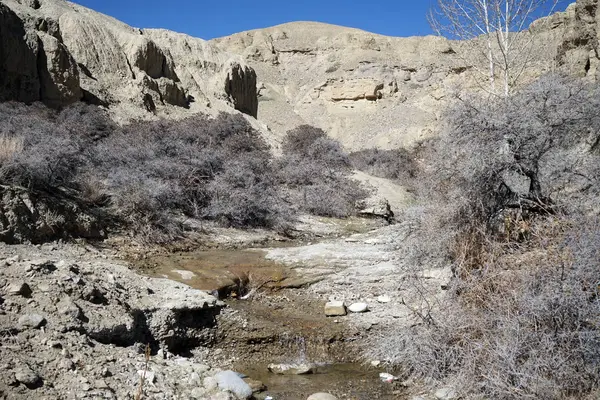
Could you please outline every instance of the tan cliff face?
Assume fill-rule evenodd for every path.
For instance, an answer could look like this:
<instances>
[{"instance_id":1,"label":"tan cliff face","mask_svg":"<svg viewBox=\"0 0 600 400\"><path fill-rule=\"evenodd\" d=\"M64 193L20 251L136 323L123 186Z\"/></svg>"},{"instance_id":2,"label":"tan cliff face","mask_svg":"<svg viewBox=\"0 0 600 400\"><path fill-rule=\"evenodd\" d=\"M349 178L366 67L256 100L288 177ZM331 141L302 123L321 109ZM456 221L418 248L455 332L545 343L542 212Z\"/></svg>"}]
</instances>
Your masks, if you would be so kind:
<instances>
[{"instance_id":1,"label":"tan cliff face","mask_svg":"<svg viewBox=\"0 0 600 400\"><path fill-rule=\"evenodd\" d=\"M79 100L108 106L116 119L167 117L178 118L198 112L239 111L258 118L259 125L270 143L277 144L287 130L304 123L320 126L350 150L375 147L390 148L412 145L435 134L442 112L453 94L481 90L476 70L459 55L469 44L432 36L401 38L378 35L356 29L311 22L299 22L246 32L208 41L165 30L133 28L112 18L63 0L0 0L0 100L43 101L51 106L59 107ZM598 60L598 0L580 0L566 11L535 22L531 26L534 60L522 82L528 81L548 71L565 70L575 75L595 78Z\"/></svg>"},{"instance_id":2,"label":"tan cliff face","mask_svg":"<svg viewBox=\"0 0 600 400\"><path fill-rule=\"evenodd\" d=\"M182 116L190 112L237 109L255 117L257 112L256 89L256 75L240 57L220 50L203 40L164 30L143 30L130 27L112 18L63 0L1 0L0 5L0 84L2 101L11 99L28 102L39 100L53 107L58 107L80 100L110 106L117 111L116 116L137 117L156 112L163 115Z\"/></svg>"},{"instance_id":3,"label":"tan cliff face","mask_svg":"<svg viewBox=\"0 0 600 400\"><path fill-rule=\"evenodd\" d=\"M300 123L307 123L321 127L343 143L348 150L355 150L372 147L389 148L409 146L434 134L446 102L453 93L480 90L476 71L459 54L471 44L451 41L436 36L399 38L382 36L359 30L312 22L298 22L237 34L212 41L221 49L243 55L247 61L257 72L259 83L259 116L280 138L286 130ZM573 23L574 12L572 7L569 13L557 13L551 20L537 22L533 48L535 59L524 81L554 69L557 49L561 45L565 26Z\"/></svg>"}]
</instances>

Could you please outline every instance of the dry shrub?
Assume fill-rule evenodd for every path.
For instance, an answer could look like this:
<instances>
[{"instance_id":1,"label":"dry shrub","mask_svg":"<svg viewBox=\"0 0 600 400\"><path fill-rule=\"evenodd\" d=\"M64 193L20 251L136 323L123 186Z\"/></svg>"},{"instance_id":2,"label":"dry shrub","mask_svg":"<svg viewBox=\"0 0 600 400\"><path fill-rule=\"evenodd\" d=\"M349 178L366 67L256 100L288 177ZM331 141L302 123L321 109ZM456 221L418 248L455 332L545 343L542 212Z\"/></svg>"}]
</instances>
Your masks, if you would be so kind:
<instances>
[{"instance_id":1,"label":"dry shrub","mask_svg":"<svg viewBox=\"0 0 600 400\"><path fill-rule=\"evenodd\" d=\"M600 382L600 226L597 215L600 186L599 164L600 116L597 112L600 101L597 86L555 77L546 77L508 99L484 101L462 100L446 114L446 126L442 136L427 149L426 175L419 178L421 198L430 200L414 218L420 223L405 244L404 262L413 266L402 278L403 295L415 295L408 309L413 310L415 325L374 341L371 356L389 361L404 368L406 375L432 382L454 384L465 398L498 399L535 399L592 398L598 393ZM453 278L445 294L428 287L419 270L445 262L452 266Z\"/></svg>"},{"instance_id":2,"label":"dry shrub","mask_svg":"<svg viewBox=\"0 0 600 400\"><path fill-rule=\"evenodd\" d=\"M521 399L525 398L542 399L582 398L598 389L600 373L600 304L598 283L600 278L600 227L598 219L551 217L534 223L532 240L525 246L518 248L499 242L487 247L482 257L484 264L477 270L465 270L455 276L448 294L440 303L420 311L415 325L396 333L395 339L379 338L388 345L381 346L375 355L402 366L406 374L418 378L454 382L466 398Z\"/></svg>"},{"instance_id":3,"label":"dry shrub","mask_svg":"<svg viewBox=\"0 0 600 400\"><path fill-rule=\"evenodd\" d=\"M301 211L316 215L334 217L347 217L355 212L357 202L365 198L368 193L357 181L350 179L351 167L348 157L338 142L330 138L320 129L307 125L303 125L288 132L282 145L283 155L276 161L277 179L286 189L289 203L296 204Z\"/></svg>"},{"instance_id":4,"label":"dry shrub","mask_svg":"<svg viewBox=\"0 0 600 400\"><path fill-rule=\"evenodd\" d=\"M404 184L411 183L419 171L415 161L415 156L409 151L405 149L384 150L375 148L357 151L349 154L349 159L353 168L367 173L371 175L388 179L397 180Z\"/></svg>"}]
</instances>

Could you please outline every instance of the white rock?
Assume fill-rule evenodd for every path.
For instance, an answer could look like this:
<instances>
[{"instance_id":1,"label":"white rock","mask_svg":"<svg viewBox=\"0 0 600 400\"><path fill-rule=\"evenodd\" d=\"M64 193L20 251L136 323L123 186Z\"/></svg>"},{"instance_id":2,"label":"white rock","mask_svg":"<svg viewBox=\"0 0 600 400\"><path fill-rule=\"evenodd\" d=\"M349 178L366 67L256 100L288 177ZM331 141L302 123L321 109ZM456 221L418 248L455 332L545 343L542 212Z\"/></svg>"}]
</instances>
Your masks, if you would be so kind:
<instances>
[{"instance_id":1,"label":"white rock","mask_svg":"<svg viewBox=\"0 0 600 400\"><path fill-rule=\"evenodd\" d=\"M359 302L360 303L355 303L351 304L348 308L348 310L354 313L362 313L368 311L368 305L367 303Z\"/></svg>"},{"instance_id":2,"label":"white rock","mask_svg":"<svg viewBox=\"0 0 600 400\"><path fill-rule=\"evenodd\" d=\"M316 393L311 395L306 399L309 400L338 400L338 398L328 393Z\"/></svg>"},{"instance_id":3,"label":"white rock","mask_svg":"<svg viewBox=\"0 0 600 400\"><path fill-rule=\"evenodd\" d=\"M379 367L381 365L381 361L377 360L374 360L370 362L371 366L374 367Z\"/></svg>"},{"instance_id":4,"label":"white rock","mask_svg":"<svg viewBox=\"0 0 600 400\"><path fill-rule=\"evenodd\" d=\"M345 303L342 301L330 301L326 303L324 308L324 312L326 316L343 316L347 314L346 309Z\"/></svg>"},{"instance_id":5,"label":"white rock","mask_svg":"<svg viewBox=\"0 0 600 400\"><path fill-rule=\"evenodd\" d=\"M42 326L46 323L46 319L42 316L38 314L27 314L22 316L21 316L18 321L19 325L23 327L27 327L31 328L36 329Z\"/></svg>"},{"instance_id":6,"label":"white rock","mask_svg":"<svg viewBox=\"0 0 600 400\"><path fill-rule=\"evenodd\" d=\"M145 381L146 382L150 383L154 383L155 378L155 374L153 371L145 370L138 370L137 372L138 376L143 377Z\"/></svg>"},{"instance_id":7,"label":"white rock","mask_svg":"<svg viewBox=\"0 0 600 400\"><path fill-rule=\"evenodd\" d=\"M314 372L315 366L311 364L303 363L298 364L268 364L268 370L273 373L280 375L299 375L310 374Z\"/></svg>"},{"instance_id":8,"label":"white rock","mask_svg":"<svg viewBox=\"0 0 600 400\"><path fill-rule=\"evenodd\" d=\"M391 299L388 295L382 295L376 298L379 303L388 303L392 300Z\"/></svg>"},{"instance_id":9,"label":"white rock","mask_svg":"<svg viewBox=\"0 0 600 400\"><path fill-rule=\"evenodd\" d=\"M9 285L8 290L7 289L8 294L15 295L20 295L25 297L29 297L30 296L32 291L28 284L22 281L16 281Z\"/></svg>"},{"instance_id":10,"label":"white rock","mask_svg":"<svg viewBox=\"0 0 600 400\"><path fill-rule=\"evenodd\" d=\"M215 390L218 386L218 383L215 377L205 377L203 380L203 386L207 391L211 391Z\"/></svg>"},{"instance_id":11,"label":"white rock","mask_svg":"<svg viewBox=\"0 0 600 400\"><path fill-rule=\"evenodd\" d=\"M379 376L382 381L390 383L398 379L398 378L391 374L387 373L380 373Z\"/></svg>"},{"instance_id":12,"label":"white rock","mask_svg":"<svg viewBox=\"0 0 600 400\"><path fill-rule=\"evenodd\" d=\"M229 391L233 393L238 399L247 399L251 397L253 393L249 385L240 378L236 372L228 370L217 373L215 376L219 388L224 391Z\"/></svg>"}]
</instances>

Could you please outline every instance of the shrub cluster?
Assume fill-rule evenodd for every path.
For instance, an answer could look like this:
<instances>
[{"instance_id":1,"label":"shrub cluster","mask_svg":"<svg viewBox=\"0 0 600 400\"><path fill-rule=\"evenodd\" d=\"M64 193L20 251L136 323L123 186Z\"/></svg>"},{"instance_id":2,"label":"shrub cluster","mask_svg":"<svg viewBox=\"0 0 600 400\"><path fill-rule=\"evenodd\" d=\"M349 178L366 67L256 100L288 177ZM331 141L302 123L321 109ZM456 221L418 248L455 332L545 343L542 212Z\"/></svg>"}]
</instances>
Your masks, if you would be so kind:
<instances>
[{"instance_id":1,"label":"shrub cluster","mask_svg":"<svg viewBox=\"0 0 600 400\"><path fill-rule=\"evenodd\" d=\"M328 137L321 129L307 125L303 125L288 131L282 146L282 155L276 162L277 177L279 182L287 188L288 202L297 205L301 211L321 216L340 217L346 217L355 212L356 203L365 198L368 194L357 181L350 179L351 166L348 156L338 142Z\"/></svg>"},{"instance_id":2,"label":"shrub cluster","mask_svg":"<svg viewBox=\"0 0 600 400\"><path fill-rule=\"evenodd\" d=\"M421 197L432 204L421 211L421 226L416 228L412 240L416 246L406 253L417 270L406 274L406 296L412 290L422 306L412 310L418 322L411 327L379 339L375 355L404 366L406 374L425 379L454 382L467 398L519 399L526 398L560 399L593 397L600 389L600 267L598 255L600 233L598 217L600 187L600 99L598 86L553 76L543 78L507 99L461 99L445 113L445 126L440 138L429 145L426 173L419 177ZM453 279L444 297L426 291L420 268L431 268L431 253L452 263Z\"/></svg>"},{"instance_id":3,"label":"shrub cluster","mask_svg":"<svg viewBox=\"0 0 600 400\"><path fill-rule=\"evenodd\" d=\"M273 161L268 147L254 128L240 115L221 114L214 118L199 114L180 121L135 122L123 127L116 126L101 108L80 103L56 113L39 105L27 106L15 103L0 103L0 184L18 186L59 196L70 196L74 201L104 211L105 220L119 224L152 241L163 242L181 235L187 218L212 220L231 227L264 227L286 231L296 211L290 202L301 201L297 209L322 215L346 216L353 212L354 201L362 193L356 183L345 178L349 170L348 157L336 142L327 138L323 132L307 127L291 132L285 145L284 157Z\"/></svg>"},{"instance_id":4,"label":"shrub cluster","mask_svg":"<svg viewBox=\"0 0 600 400\"><path fill-rule=\"evenodd\" d=\"M409 151L405 149L384 150L373 148L353 152L349 154L349 159L351 164L354 169L362 171L374 176L388 179L397 180L403 183L410 183L416 177L418 170L414 155Z\"/></svg>"}]
</instances>

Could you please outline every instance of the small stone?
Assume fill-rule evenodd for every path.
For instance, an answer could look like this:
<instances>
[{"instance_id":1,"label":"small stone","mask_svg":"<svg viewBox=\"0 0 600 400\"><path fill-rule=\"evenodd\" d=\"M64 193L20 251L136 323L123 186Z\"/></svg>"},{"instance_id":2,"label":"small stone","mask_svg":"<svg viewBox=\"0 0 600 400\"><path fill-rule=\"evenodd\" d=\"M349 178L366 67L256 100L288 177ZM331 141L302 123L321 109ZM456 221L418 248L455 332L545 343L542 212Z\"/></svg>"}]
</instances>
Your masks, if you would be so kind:
<instances>
[{"instance_id":1,"label":"small stone","mask_svg":"<svg viewBox=\"0 0 600 400\"><path fill-rule=\"evenodd\" d=\"M33 313L35 314L27 314L20 317L18 321L19 325L24 328L29 328L38 329L46 324L46 320L43 316Z\"/></svg>"},{"instance_id":2,"label":"small stone","mask_svg":"<svg viewBox=\"0 0 600 400\"><path fill-rule=\"evenodd\" d=\"M59 313L65 315L70 316L75 319L79 319L82 315L81 309L73 302L69 296L65 296L56 306Z\"/></svg>"},{"instance_id":3,"label":"small stone","mask_svg":"<svg viewBox=\"0 0 600 400\"><path fill-rule=\"evenodd\" d=\"M101 379L99 379L94 382L94 387L100 389L109 389L109 387L105 380Z\"/></svg>"},{"instance_id":4,"label":"small stone","mask_svg":"<svg viewBox=\"0 0 600 400\"><path fill-rule=\"evenodd\" d=\"M381 361L378 360L374 360L370 362L371 366L376 368L380 366L381 365Z\"/></svg>"},{"instance_id":5,"label":"small stone","mask_svg":"<svg viewBox=\"0 0 600 400\"><path fill-rule=\"evenodd\" d=\"M347 314L346 309L346 307L343 301L330 301L326 303L324 308L324 312L326 316L344 316Z\"/></svg>"},{"instance_id":6,"label":"small stone","mask_svg":"<svg viewBox=\"0 0 600 400\"><path fill-rule=\"evenodd\" d=\"M348 308L349 311L355 313L363 313L367 311L368 311L368 307L367 303L363 303L362 302L358 303L355 303L350 305Z\"/></svg>"},{"instance_id":7,"label":"small stone","mask_svg":"<svg viewBox=\"0 0 600 400\"><path fill-rule=\"evenodd\" d=\"M63 370L70 371L75 370L75 365L72 360L71 360L67 358L63 358L59 363L59 368Z\"/></svg>"},{"instance_id":8,"label":"small stone","mask_svg":"<svg viewBox=\"0 0 600 400\"><path fill-rule=\"evenodd\" d=\"M42 383L41 377L28 366L25 365L15 370L15 376L16 380L31 389L39 387L43 384Z\"/></svg>"},{"instance_id":9,"label":"small stone","mask_svg":"<svg viewBox=\"0 0 600 400\"><path fill-rule=\"evenodd\" d=\"M11 295L19 295L24 297L28 297L31 295L32 291L29 285L26 283L22 281L16 281L18 282L13 282L9 287L7 293Z\"/></svg>"},{"instance_id":10,"label":"small stone","mask_svg":"<svg viewBox=\"0 0 600 400\"><path fill-rule=\"evenodd\" d=\"M66 358L71 358L72 356L70 352L65 348L64 347L61 351L61 355Z\"/></svg>"},{"instance_id":11,"label":"small stone","mask_svg":"<svg viewBox=\"0 0 600 400\"><path fill-rule=\"evenodd\" d=\"M207 398L206 394L206 390L202 388L197 387L191 390L191 397L195 399L202 399L202 400Z\"/></svg>"},{"instance_id":12,"label":"small stone","mask_svg":"<svg viewBox=\"0 0 600 400\"><path fill-rule=\"evenodd\" d=\"M20 255L16 255L6 259L5 261L10 265L15 264L13 263L17 263L22 260L21 259Z\"/></svg>"},{"instance_id":13,"label":"small stone","mask_svg":"<svg viewBox=\"0 0 600 400\"><path fill-rule=\"evenodd\" d=\"M316 393L311 395L306 399L309 400L338 400L338 398L328 393Z\"/></svg>"},{"instance_id":14,"label":"small stone","mask_svg":"<svg viewBox=\"0 0 600 400\"><path fill-rule=\"evenodd\" d=\"M458 398L456 390L450 387L445 387L440 389L439 389L435 392L434 396L435 394L436 399L443 400L452 400Z\"/></svg>"},{"instance_id":15,"label":"small stone","mask_svg":"<svg viewBox=\"0 0 600 400\"><path fill-rule=\"evenodd\" d=\"M138 376L143 378L145 382L152 383L154 383L155 378L155 374L153 371L145 370L138 370L137 372Z\"/></svg>"},{"instance_id":16,"label":"small stone","mask_svg":"<svg viewBox=\"0 0 600 400\"><path fill-rule=\"evenodd\" d=\"M213 391L218 387L218 383L215 377L205 377L203 380L203 386L208 392Z\"/></svg>"},{"instance_id":17,"label":"small stone","mask_svg":"<svg viewBox=\"0 0 600 400\"><path fill-rule=\"evenodd\" d=\"M391 300L392 299L388 296L386 295L382 295L376 298L379 303L389 303Z\"/></svg>"},{"instance_id":18,"label":"small stone","mask_svg":"<svg viewBox=\"0 0 600 400\"><path fill-rule=\"evenodd\" d=\"M51 289L49 285L45 283L41 283L37 285L37 289L41 292L42 292L46 293L51 291Z\"/></svg>"},{"instance_id":19,"label":"small stone","mask_svg":"<svg viewBox=\"0 0 600 400\"><path fill-rule=\"evenodd\" d=\"M166 357L165 358L165 353L163 349L162 348L158 350L156 356L160 359L165 359Z\"/></svg>"}]
</instances>

